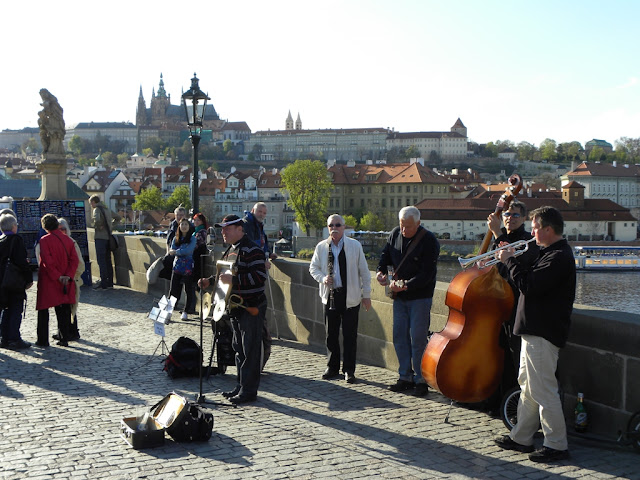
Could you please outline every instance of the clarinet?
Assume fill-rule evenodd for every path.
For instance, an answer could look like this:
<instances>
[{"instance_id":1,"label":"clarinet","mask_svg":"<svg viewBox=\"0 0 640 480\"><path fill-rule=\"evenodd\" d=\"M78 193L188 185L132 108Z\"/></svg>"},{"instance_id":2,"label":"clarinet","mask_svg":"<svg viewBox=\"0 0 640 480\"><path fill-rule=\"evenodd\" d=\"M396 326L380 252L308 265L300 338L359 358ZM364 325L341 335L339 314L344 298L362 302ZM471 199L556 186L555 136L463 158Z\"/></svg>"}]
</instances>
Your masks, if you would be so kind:
<instances>
[{"instance_id":1,"label":"clarinet","mask_svg":"<svg viewBox=\"0 0 640 480\"><path fill-rule=\"evenodd\" d=\"M328 273L332 281L334 278L334 256L330 246L329 245L328 260ZM329 310L335 310L334 290L333 285L333 281L329 291Z\"/></svg>"}]
</instances>

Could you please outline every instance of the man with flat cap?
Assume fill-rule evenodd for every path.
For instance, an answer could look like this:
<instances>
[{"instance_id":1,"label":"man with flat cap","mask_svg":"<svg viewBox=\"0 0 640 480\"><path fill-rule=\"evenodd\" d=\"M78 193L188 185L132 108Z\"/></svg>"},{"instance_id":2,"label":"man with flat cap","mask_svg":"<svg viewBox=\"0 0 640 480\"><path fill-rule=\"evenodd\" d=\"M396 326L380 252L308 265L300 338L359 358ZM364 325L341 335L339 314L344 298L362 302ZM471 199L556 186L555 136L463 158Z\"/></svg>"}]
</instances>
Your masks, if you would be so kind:
<instances>
[{"instance_id":1,"label":"man with flat cap","mask_svg":"<svg viewBox=\"0 0 640 480\"><path fill-rule=\"evenodd\" d=\"M244 233L242 219L236 215L228 215L219 223L214 226L222 228L223 241L229 245L221 260L233 263L236 267L236 275L226 273L220 274L219 282L231 285L231 294L242 298L242 304L246 307L258 307L258 315L251 315L246 308L237 307L229 309L229 315L233 331L232 345L235 352L235 360L237 372L237 385L233 390L223 393L233 404L240 404L255 401L260 381L261 359L262 327L266 310L266 297L264 291L264 285L267 278L264 254L261 248L249 239ZM199 279L199 287L206 288L215 281L215 276Z\"/></svg>"}]
</instances>

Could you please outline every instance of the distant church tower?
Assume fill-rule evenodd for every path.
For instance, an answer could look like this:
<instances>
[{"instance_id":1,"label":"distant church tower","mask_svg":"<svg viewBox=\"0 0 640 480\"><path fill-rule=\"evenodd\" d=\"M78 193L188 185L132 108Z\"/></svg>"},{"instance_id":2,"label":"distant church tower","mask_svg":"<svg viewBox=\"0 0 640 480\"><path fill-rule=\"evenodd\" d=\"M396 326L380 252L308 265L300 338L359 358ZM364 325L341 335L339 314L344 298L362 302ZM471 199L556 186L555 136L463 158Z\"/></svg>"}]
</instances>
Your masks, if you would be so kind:
<instances>
[{"instance_id":1,"label":"distant church tower","mask_svg":"<svg viewBox=\"0 0 640 480\"><path fill-rule=\"evenodd\" d=\"M294 128L294 124L292 116L290 110L289 112L286 121L285 131L286 130L293 130Z\"/></svg>"},{"instance_id":2,"label":"distant church tower","mask_svg":"<svg viewBox=\"0 0 640 480\"><path fill-rule=\"evenodd\" d=\"M295 125L295 129L298 130L302 130L302 123L300 118L300 114L298 113L297 119Z\"/></svg>"},{"instance_id":3,"label":"distant church tower","mask_svg":"<svg viewBox=\"0 0 640 480\"><path fill-rule=\"evenodd\" d=\"M163 75L160 73L160 79L158 93L153 92L151 102L151 125L161 125L167 123L167 111L170 104L170 96L167 96L164 86Z\"/></svg>"},{"instance_id":4,"label":"distant church tower","mask_svg":"<svg viewBox=\"0 0 640 480\"><path fill-rule=\"evenodd\" d=\"M467 129L459 118L458 118L454 125L451 128L451 132L455 132L460 134L465 137L467 137Z\"/></svg>"},{"instance_id":5,"label":"distant church tower","mask_svg":"<svg viewBox=\"0 0 640 480\"><path fill-rule=\"evenodd\" d=\"M144 126L148 124L146 105L146 103L144 99L142 90L142 86L140 86L140 89L138 103L136 111L136 126Z\"/></svg>"}]
</instances>

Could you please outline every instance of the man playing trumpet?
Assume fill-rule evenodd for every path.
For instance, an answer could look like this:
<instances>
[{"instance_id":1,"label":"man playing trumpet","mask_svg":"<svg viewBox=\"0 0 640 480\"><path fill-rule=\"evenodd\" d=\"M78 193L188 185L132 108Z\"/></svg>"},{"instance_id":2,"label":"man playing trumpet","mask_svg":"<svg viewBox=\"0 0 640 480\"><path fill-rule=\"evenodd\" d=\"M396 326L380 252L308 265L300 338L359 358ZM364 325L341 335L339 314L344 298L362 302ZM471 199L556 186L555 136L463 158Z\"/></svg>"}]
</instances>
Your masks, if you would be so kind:
<instances>
[{"instance_id":1,"label":"man playing trumpet","mask_svg":"<svg viewBox=\"0 0 640 480\"><path fill-rule=\"evenodd\" d=\"M500 337L500 343L505 352L504 367L500 385L496 391L486 402L486 409L490 412L495 412L499 410L502 398L506 391L517 385L517 363L519 359L521 342L520 337L512 334L515 318L516 309L520 292L511 278L507 266L502 263L497 263L496 267L503 278L508 281L514 294L514 307L509 320L503 324ZM528 241L532 240L531 234L525 230L525 223L527 212L526 204L514 199L510 204L508 209L501 214L491 213L487 219L488 226L493 235L494 239L492 251L507 244L512 244L518 241ZM525 268L531 266L539 256L539 247L533 242L529 242L524 252L519 255L519 263ZM504 227L500 228L503 222Z\"/></svg>"},{"instance_id":2,"label":"man playing trumpet","mask_svg":"<svg viewBox=\"0 0 640 480\"><path fill-rule=\"evenodd\" d=\"M242 300L230 305L229 315L233 331L232 345L235 352L235 360L237 372L237 386L232 390L222 394L235 404L251 402L256 400L260 380L261 360L262 328L266 311L266 297L264 293L264 284L267 278L263 251L245 235L241 218L236 215L227 215L216 227L222 228L223 241L229 245L221 260L234 263L237 268L237 274L220 274L218 281L231 286L231 295ZM198 283L201 288L206 288L215 281L215 276L207 278L201 278ZM259 313L255 316L255 311L252 307L257 307ZM251 309L242 308L240 304Z\"/></svg>"},{"instance_id":3,"label":"man playing trumpet","mask_svg":"<svg viewBox=\"0 0 640 480\"><path fill-rule=\"evenodd\" d=\"M344 236L345 226L344 218L337 214L332 214L327 220L329 238L317 244L309 269L311 275L320 285L319 293L323 303L326 332L326 342L328 358L327 367L322 376L323 380L339 376L341 355L339 340L339 333L342 325L344 354L343 359L343 374L348 383L356 383L355 373L357 342L358 319L360 304L368 311L370 307L371 277L361 244L356 240Z\"/></svg>"}]
</instances>

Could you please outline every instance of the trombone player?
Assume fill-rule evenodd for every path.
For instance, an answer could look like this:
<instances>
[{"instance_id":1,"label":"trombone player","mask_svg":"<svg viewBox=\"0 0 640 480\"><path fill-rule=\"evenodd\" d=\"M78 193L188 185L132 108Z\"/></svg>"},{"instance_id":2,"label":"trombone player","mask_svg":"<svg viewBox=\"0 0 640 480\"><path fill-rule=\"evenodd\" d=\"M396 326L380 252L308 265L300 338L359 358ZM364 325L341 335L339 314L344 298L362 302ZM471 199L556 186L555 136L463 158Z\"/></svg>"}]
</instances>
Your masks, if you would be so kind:
<instances>
[{"instance_id":1,"label":"trombone player","mask_svg":"<svg viewBox=\"0 0 640 480\"><path fill-rule=\"evenodd\" d=\"M235 360L237 372L237 384L234 390L222 393L231 403L238 404L256 401L260 381L261 361L262 329L266 312L266 297L264 291L264 285L267 278L263 251L244 234L242 218L235 215L228 215L214 226L222 228L223 241L229 246L221 259L232 263L237 267L237 274L220 274L218 281L231 285L231 295L242 300L230 305L229 315L233 331L232 345L235 352ZM201 278L197 283L202 288L206 288L215 281L215 275L208 278ZM256 316L252 307L256 307L258 312Z\"/></svg>"},{"instance_id":2,"label":"trombone player","mask_svg":"<svg viewBox=\"0 0 640 480\"><path fill-rule=\"evenodd\" d=\"M327 380L339 376L341 356L339 338L340 329L342 326L343 342L343 376L348 383L356 383L355 371L356 361L358 318L361 303L367 312L371 305L370 295L371 289L371 275L360 242L345 236L345 221L339 214L329 216L327 222L329 237L317 244L308 270L312 276L320 285L319 294L324 305L324 315L326 331L326 342L328 358L327 367L321 378Z\"/></svg>"}]
</instances>

